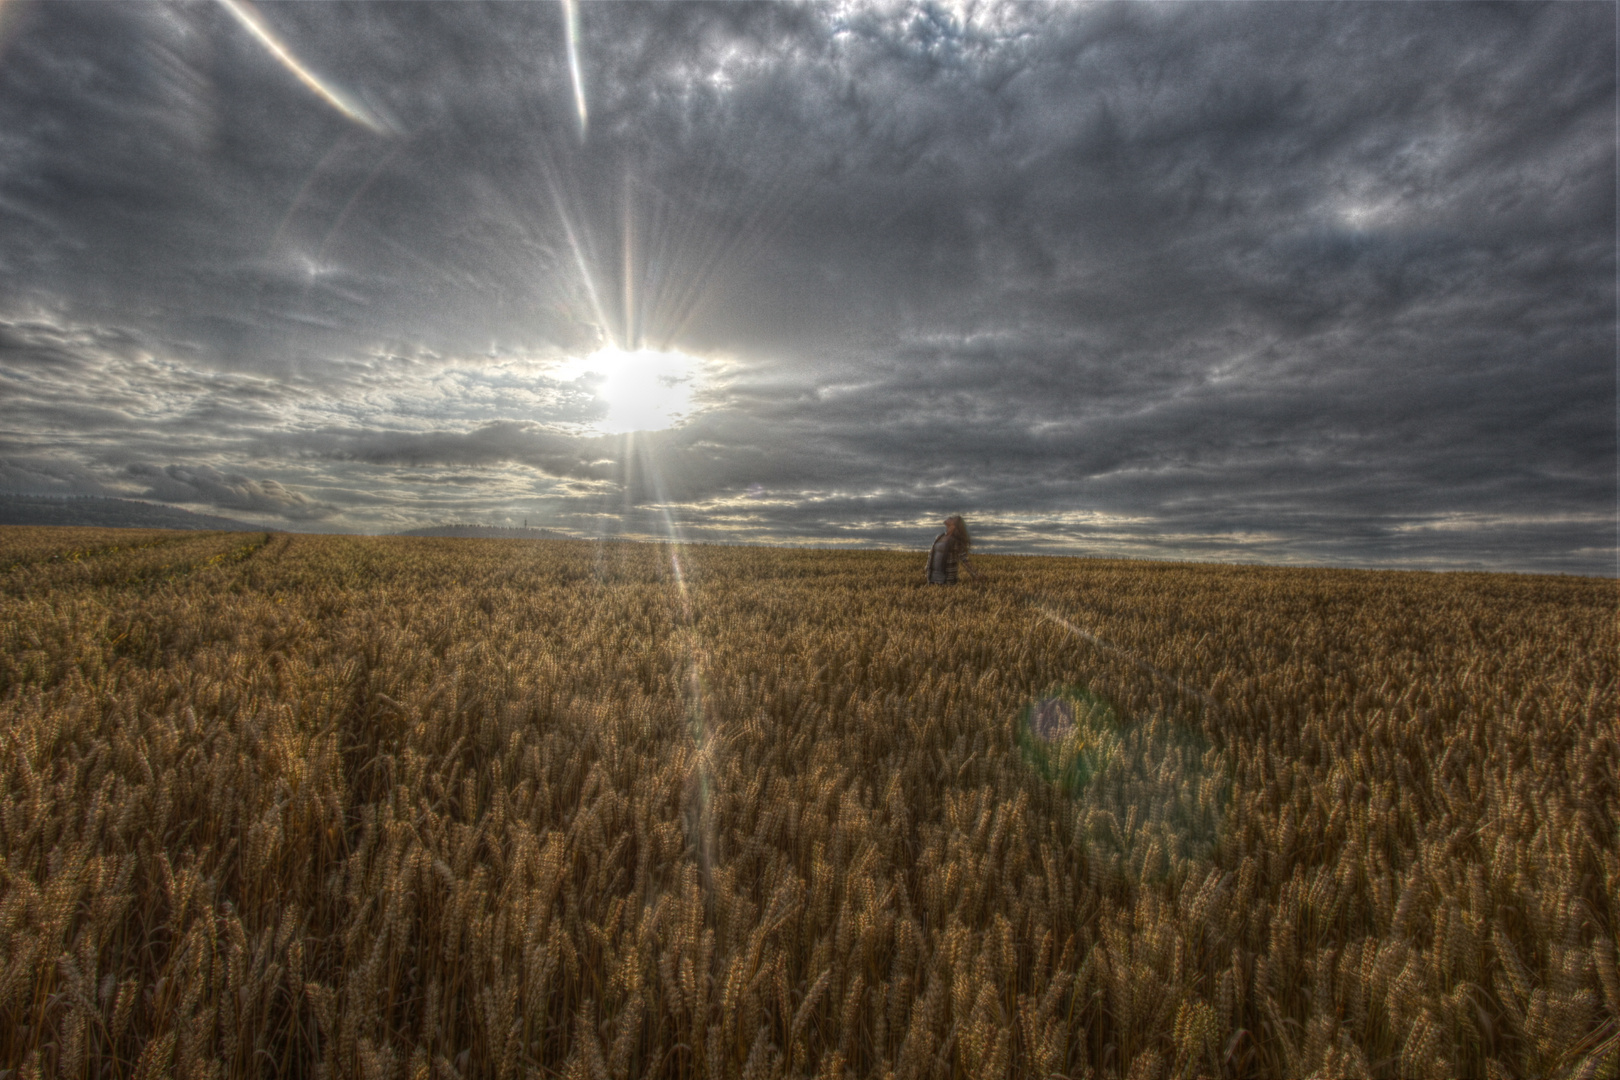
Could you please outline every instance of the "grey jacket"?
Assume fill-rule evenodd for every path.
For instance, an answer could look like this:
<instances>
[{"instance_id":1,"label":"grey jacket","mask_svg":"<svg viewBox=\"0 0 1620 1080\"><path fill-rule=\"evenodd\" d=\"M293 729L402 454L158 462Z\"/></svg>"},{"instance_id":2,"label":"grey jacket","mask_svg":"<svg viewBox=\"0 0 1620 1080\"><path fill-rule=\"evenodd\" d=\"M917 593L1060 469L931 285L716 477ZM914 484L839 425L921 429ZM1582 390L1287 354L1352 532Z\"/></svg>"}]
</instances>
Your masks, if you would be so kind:
<instances>
[{"instance_id":1,"label":"grey jacket","mask_svg":"<svg viewBox=\"0 0 1620 1080\"><path fill-rule=\"evenodd\" d=\"M957 584L959 565L968 563L968 557L965 553L959 555L955 546L949 542L949 533L941 533L934 542L930 552L928 566L928 582L932 584Z\"/></svg>"}]
</instances>

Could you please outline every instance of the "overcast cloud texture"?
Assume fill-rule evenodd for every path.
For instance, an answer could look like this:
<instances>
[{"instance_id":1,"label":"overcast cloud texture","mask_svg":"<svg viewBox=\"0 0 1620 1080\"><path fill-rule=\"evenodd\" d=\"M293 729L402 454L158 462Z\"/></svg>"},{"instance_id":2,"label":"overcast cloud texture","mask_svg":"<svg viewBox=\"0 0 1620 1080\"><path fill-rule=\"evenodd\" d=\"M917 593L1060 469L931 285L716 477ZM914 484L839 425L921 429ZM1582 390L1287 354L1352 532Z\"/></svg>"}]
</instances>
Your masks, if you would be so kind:
<instances>
[{"instance_id":1,"label":"overcast cloud texture","mask_svg":"<svg viewBox=\"0 0 1620 1080\"><path fill-rule=\"evenodd\" d=\"M926 547L944 514L964 513L987 550L1305 564L1616 573L1616 7L1608 3L921 5L581 4L575 96L561 4L8 3L0 7L0 491L121 494L293 529L391 531L448 521L544 526L573 534ZM605 431L617 407L673 387L688 396L680 422L629 434ZM691 366L642 376L594 353L605 347L677 350ZM246 23L257 17L328 95L280 62Z\"/></svg>"}]
</instances>

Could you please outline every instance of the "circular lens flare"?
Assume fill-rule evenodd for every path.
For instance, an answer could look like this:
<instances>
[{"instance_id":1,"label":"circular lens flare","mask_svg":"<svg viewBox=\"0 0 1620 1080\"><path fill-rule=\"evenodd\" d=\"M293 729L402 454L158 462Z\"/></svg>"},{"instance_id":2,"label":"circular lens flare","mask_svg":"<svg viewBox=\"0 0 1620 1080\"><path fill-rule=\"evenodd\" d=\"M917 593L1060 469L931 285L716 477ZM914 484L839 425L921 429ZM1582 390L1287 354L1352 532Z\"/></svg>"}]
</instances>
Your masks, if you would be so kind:
<instances>
[{"instance_id":1,"label":"circular lens flare","mask_svg":"<svg viewBox=\"0 0 1620 1080\"><path fill-rule=\"evenodd\" d=\"M1026 759L1046 779L1056 782L1069 795L1079 795L1097 774L1118 756L1121 746L1116 730L1119 725L1112 707L1107 701L1083 689L1063 688L1033 703L1025 710L1016 730L1016 740Z\"/></svg>"}]
</instances>

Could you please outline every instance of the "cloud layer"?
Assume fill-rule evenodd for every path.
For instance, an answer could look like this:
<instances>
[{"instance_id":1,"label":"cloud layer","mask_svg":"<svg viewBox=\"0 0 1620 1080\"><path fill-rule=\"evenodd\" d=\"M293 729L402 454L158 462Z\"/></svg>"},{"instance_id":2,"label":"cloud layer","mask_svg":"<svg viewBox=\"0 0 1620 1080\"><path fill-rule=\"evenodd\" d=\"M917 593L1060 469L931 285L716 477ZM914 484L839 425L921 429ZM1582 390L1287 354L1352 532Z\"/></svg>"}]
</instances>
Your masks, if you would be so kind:
<instances>
[{"instance_id":1,"label":"cloud layer","mask_svg":"<svg viewBox=\"0 0 1620 1080\"><path fill-rule=\"evenodd\" d=\"M540 523L567 531L776 542L925 545L943 514L961 511L998 550L1616 573L1615 10L1606 5L583 5L578 53L588 124L580 130L559 5L262 5L258 17L363 125L281 65L226 8L54 3L7 9L0 49L0 486L125 494L321 528L393 529L446 520ZM603 435L613 379L577 376L584 358L602 347L681 349L703 369L686 421L660 432Z\"/></svg>"}]
</instances>

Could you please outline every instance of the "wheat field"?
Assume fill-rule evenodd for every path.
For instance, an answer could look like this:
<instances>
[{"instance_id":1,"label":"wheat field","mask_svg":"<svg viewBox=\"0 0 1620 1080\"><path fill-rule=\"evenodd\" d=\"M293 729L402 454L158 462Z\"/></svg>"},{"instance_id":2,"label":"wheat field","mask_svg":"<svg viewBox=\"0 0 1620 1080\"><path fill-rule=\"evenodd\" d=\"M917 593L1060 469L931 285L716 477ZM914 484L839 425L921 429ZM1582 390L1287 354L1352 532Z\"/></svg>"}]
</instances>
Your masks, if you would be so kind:
<instances>
[{"instance_id":1,"label":"wheat field","mask_svg":"<svg viewBox=\"0 0 1620 1080\"><path fill-rule=\"evenodd\" d=\"M1097 1077L1614 1077L1620 1070L1617 583L1582 578L1314 570L980 555L981 583L921 587L923 554L561 542L6 528L0 532L0 1072L9 1077Z\"/></svg>"}]
</instances>

